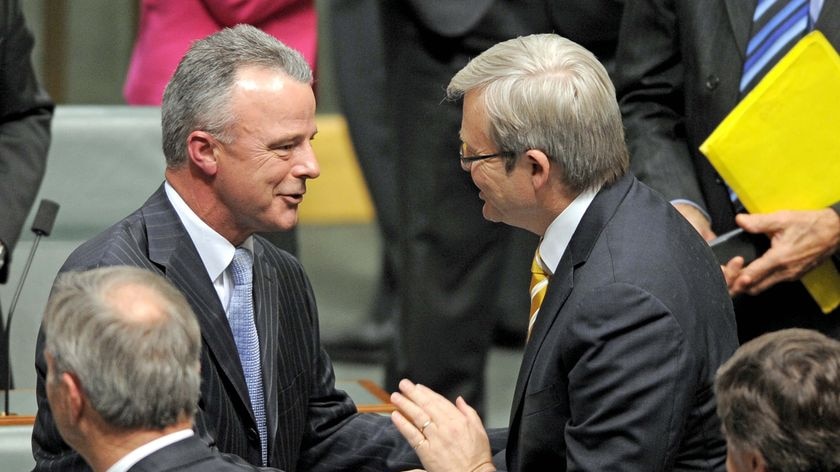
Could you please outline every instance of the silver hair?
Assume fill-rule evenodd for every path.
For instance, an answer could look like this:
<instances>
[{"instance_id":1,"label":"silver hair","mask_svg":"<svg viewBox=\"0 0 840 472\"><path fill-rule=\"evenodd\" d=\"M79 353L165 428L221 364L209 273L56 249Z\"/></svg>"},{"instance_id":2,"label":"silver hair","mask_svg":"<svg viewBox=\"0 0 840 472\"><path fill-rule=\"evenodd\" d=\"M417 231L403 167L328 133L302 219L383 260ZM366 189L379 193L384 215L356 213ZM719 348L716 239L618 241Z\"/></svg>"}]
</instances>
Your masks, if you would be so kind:
<instances>
[{"instance_id":1,"label":"silver hair","mask_svg":"<svg viewBox=\"0 0 840 472\"><path fill-rule=\"evenodd\" d=\"M134 267L115 266L62 274L55 283L44 316L45 351L54 358L54 370L51 380L55 381L61 374L69 372L77 377L93 409L111 426L127 429L161 429L195 414L200 393L200 366L201 338L199 325L185 297L160 275ZM149 290L156 296L150 297L160 315L150 320L137 320L113 296L114 291L124 287L141 287Z\"/></svg>"},{"instance_id":2,"label":"silver hair","mask_svg":"<svg viewBox=\"0 0 840 472\"><path fill-rule=\"evenodd\" d=\"M480 92L490 121L488 134L501 151L518 155L529 149L540 149L562 168L563 184L575 192L597 188L615 181L627 171L629 163L621 117L613 86L605 69L592 53L572 41L554 34L539 34L512 39L496 44L472 60L452 78L447 88L447 97L454 101L471 91ZM506 164L509 171L513 166L512 158Z\"/></svg>"},{"instance_id":3,"label":"silver hair","mask_svg":"<svg viewBox=\"0 0 840 472\"><path fill-rule=\"evenodd\" d=\"M729 447L744 452L753 451L762 454L769 470L776 472L814 471L815 472L840 471L840 342L815 331L802 329L787 329L765 334L746 343L718 370L715 385L718 412Z\"/></svg>"},{"instance_id":4,"label":"silver hair","mask_svg":"<svg viewBox=\"0 0 840 472\"><path fill-rule=\"evenodd\" d=\"M229 126L237 120L230 108L230 93L238 71L245 67L259 67L283 72L294 80L308 84L312 84L312 72L307 62L299 52L286 46L275 38L252 26L241 24L231 28L226 28L194 43L180 62L163 95L162 116L163 150L168 168L177 169L187 162L187 138L194 130L204 130L223 142L230 143L232 138L229 131Z\"/></svg>"}]
</instances>

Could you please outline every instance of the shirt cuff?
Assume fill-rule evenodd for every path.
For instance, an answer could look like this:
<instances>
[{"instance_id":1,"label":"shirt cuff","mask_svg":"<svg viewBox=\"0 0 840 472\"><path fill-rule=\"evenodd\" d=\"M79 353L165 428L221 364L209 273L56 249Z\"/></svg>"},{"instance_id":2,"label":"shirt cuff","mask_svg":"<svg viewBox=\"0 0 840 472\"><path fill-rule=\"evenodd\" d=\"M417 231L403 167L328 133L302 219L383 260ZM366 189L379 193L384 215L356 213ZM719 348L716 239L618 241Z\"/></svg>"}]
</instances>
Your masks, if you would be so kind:
<instances>
[{"instance_id":1,"label":"shirt cuff","mask_svg":"<svg viewBox=\"0 0 840 472\"><path fill-rule=\"evenodd\" d=\"M684 199L674 199L669 202L673 205L680 204L686 204L696 208L698 210L699 210L708 221L711 222L711 218L707 211L702 207L696 203L690 200ZM838 211L840 211L840 202L838 202Z\"/></svg>"}]
</instances>

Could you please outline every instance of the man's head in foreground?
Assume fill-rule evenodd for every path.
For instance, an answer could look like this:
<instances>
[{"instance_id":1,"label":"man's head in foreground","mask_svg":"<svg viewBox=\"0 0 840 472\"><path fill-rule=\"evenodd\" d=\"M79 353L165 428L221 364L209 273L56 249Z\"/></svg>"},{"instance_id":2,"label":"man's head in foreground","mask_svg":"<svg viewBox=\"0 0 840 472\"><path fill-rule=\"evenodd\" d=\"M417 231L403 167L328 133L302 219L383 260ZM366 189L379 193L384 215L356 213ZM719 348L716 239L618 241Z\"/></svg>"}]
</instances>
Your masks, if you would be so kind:
<instances>
[{"instance_id":1,"label":"man's head in foreground","mask_svg":"<svg viewBox=\"0 0 840 472\"><path fill-rule=\"evenodd\" d=\"M788 329L763 335L743 345L718 371L715 387L720 417L728 446L727 468L729 472L763 471L772 472L827 472L840 470L840 341L829 338L815 331L800 329Z\"/></svg>"},{"instance_id":2,"label":"man's head in foreground","mask_svg":"<svg viewBox=\"0 0 840 472\"><path fill-rule=\"evenodd\" d=\"M183 295L158 274L132 267L116 266L60 275L54 287L44 316L43 329L48 370L46 389L51 408L62 437L95 468L106 461L119 459L120 451L109 451L107 445L117 441L128 452L150 440L168 433L191 427L200 392L200 360L201 342L199 326Z\"/></svg>"}]
</instances>

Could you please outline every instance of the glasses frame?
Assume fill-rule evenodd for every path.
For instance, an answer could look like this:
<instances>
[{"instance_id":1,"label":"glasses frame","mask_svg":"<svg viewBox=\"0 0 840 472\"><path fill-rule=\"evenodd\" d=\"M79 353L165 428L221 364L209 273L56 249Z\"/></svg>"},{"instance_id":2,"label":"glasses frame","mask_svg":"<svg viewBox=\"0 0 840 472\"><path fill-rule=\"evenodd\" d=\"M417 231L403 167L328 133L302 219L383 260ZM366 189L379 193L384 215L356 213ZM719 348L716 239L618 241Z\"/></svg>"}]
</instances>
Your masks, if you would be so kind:
<instances>
[{"instance_id":1,"label":"glasses frame","mask_svg":"<svg viewBox=\"0 0 840 472\"><path fill-rule=\"evenodd\" d=\"M512 157L516 156L516 153L511 151L501 151L496 153L490 154L478 154L474 155L464 156L464 152L466 149L466 143L462 142L459 150L459 154L460 164L464 167L471 165L471 163L482 160L498 157Z\"/></svg>"}]
</instances>

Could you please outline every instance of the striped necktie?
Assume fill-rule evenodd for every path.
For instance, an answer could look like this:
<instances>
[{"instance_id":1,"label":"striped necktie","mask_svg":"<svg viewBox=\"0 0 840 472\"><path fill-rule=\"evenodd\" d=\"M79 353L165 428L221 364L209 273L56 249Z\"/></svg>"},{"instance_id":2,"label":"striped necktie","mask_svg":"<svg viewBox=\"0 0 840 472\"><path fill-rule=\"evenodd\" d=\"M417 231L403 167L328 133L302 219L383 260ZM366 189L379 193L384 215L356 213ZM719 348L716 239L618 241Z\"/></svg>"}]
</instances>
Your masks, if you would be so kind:
<instances>
[{"instance_id":1,"label":"striped necktie","mask_svg":"<svg viewBox=\"0 0 840 472\"><path fill-rule=\"evenodd\" d=\"M233 280L233 288L228 313L228 319L238 352L240 362L242 366L255 419L261 442L262 465L267 465L267 433L265 409L259 342L254 320L253 287L253 259L249 250L242 248L236 248L234 257L230 267Z\"/></svg>"},{"instance_id":2,"label":"striped necktie","mask_svg":"<svg viewBox=\"0 0 840 472\"><path fill-rule=\"evenodd\" d=\"M530 312L528 328L528 340L529 338L538 313L546 293L551 273L545 266L539 253L538 247L533 260L531 269L532 275L530 285Z\"/></svg>"},{"instance_id":3,"label":"striped necktie","mask_svg":"<svg viewBox=\"0 0 840 472\"><path fill-rule=\"evenodd\" d=\"M809 13L810 5L808 0L759 0L754 13L750 40L747 47L746 56L739 89L743 95L753 88L761 79L796 43L807 31L809 24Z\"/></svg>"},{"instance_id":4,"label":"striped necktie","mask_svg":"<svg viewBox=\"0 0 840 472\"><path fill-rule=\"evenodd\" d=\"M751 37L746 50L745 61L739 86L739 90L743 97L757 85L767 72L804 36L809 26L809 11L811 6L808 0L759 0L754 11L752 22ZM743 206L735 192L727 186L728 193L736 212L740 212L744 210Z\"/></svg>"}]
</instances>

